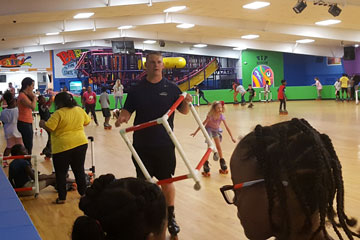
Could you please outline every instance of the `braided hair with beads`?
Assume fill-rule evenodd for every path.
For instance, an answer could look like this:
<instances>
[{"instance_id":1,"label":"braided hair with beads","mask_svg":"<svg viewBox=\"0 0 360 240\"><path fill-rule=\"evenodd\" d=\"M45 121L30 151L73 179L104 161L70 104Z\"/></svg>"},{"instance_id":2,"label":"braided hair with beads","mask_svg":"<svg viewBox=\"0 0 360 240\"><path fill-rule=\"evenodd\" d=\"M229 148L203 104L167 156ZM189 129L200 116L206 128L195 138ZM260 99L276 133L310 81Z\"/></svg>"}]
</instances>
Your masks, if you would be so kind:
<instances>
[{"instance_id":1,"label":"braided hair with beads","mask_svg":"<svg viewBox=\"0 0 360 240\"><path fill-rule=\"evenodd\" d=\"M287 240L292 233L289 200L283 181L286 180L294 193L304 216L304 222L300 229L300 234L310 235L310 239L315 239L321 233L325 239L331 239L326 229L326 221L330 222L339 239L344 239L339 229L343 230L348 239L360 238L359 234L349 228L356 226L356 220L348 217L344 210L344 187L340 162L329 137L325 134L321 134L310 125L306 120L294 118L290 121L280 123L265 127L257 125L254 131L243 138L240 143L249 147L250 153L256 157L259 169L264 178L268 202L268 215L271 226L278 240ZM276 224L273 219L275 201L282 207L276 209L280 212L281 224ZM318 215L319 226L314 226L314 216ZM336 211L334 207L334 200L336 200ZM257 146L266 146L261 149Z\"/></svg>"},{"instance_id":2,"label":"braided hair with beads","mask_svg":"<svg viewBox=\"0 0 360 240\"><path fill-rule=\"evenodd\" d=\"M147 239L148 234L160 234L164 228L166 216L166 206L165 199L159 187L142 179L130 178L117 179L111 174L101 176L95 180L92 186L87 189L85 195L80 199L79 207L86 216L79 217L74 223L72 235L72 240L85 239L89 240L96 239L100 239L113 240L117 239L140 240Z\"/></svg>"}]
</instances>

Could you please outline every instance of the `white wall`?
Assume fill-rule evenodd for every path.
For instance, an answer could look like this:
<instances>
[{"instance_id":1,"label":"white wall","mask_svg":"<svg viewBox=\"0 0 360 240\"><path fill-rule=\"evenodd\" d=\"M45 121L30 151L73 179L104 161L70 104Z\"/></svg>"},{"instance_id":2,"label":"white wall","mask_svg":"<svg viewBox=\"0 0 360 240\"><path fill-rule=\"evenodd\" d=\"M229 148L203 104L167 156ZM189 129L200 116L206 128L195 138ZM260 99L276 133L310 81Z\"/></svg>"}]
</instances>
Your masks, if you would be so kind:
<instances>
[{"instance_id":1,"label":"white wall","mask_svg":"<svg viewBox=\"0 0 360 240\"><path fill-rule=\"evenodd\" d=\"M21 82L25 77L29 77L33 79L35 81L35 85L34 89L36 89L38 88L37 79L37 72L3 72L0 74L5 74L7 77L7 82L5 83L0 83L0 91L3 91L3 94L8 88L8 83L11 82L15 88L16 89L20 89L21 87ZM18 90L15 91L18 93Z\"/></svg>"}]
</instances>

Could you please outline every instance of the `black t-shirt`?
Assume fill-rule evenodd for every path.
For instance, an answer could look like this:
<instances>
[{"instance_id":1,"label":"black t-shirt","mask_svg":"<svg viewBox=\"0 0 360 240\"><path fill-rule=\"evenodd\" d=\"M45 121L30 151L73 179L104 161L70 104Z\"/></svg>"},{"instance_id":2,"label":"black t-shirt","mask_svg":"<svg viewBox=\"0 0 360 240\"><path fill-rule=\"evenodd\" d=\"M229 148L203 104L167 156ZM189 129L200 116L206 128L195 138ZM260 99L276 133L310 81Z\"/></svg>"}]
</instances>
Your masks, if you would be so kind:
<instances>
[{"instance_id":1,"label":"black t-shirt","mask_svg":"<svg viewBox=\"0 0 360 240\"><path fill-rule=\"evenodd\" d=\"M38 108L39 113L41 121L42 120L47 121L50 117L51 115L48 107L47 106L43 106L39 105Z\"/></svg>"},{"instance_id":2,"label":"black t-shirt","mask_svg":"<svg viewBox=\"0 0 360 240\"><path fill-rule=\"evenodd\" d=\"M30 168L30 163L28 160L22 159L16 159L12 161L9 166L9 180L11 184L12 184L14 188L18 188L22 187L29 181L31 181L31 179L28 175L26 171L26 169L29 165Z\"/></svg>"},{"instance_id":3,"label":"black t-shirt","mask_svg":"<svg viewBox=\"0 0 360 240\"><path fill-rule=\"evenodd\" d=\"M247 92L249 92L250 96L254 96L255 91L254 91L253 87L252 89L247 89Z\"/></svg>"},{"instance_id":4,"label":"black t-shirt","mask_svg":"<svg viewBox=\"0 0 360 240\"><path fill-rule=\"evenodd\" d=\"M182 92L175 84L164 78L160 82L153 84L144 79L137 85L131 88L128 93L124 108L131 113L136 112L134 123L136 125L153 120L163 116L166 113L179 97ZM163 125L157 125L134 132L133 141L134 146L148 147L151 146L172 146L173 144ZM173 126L174 114L172 114L168 121L173 130Z\"/></svg>"}]
</instances>

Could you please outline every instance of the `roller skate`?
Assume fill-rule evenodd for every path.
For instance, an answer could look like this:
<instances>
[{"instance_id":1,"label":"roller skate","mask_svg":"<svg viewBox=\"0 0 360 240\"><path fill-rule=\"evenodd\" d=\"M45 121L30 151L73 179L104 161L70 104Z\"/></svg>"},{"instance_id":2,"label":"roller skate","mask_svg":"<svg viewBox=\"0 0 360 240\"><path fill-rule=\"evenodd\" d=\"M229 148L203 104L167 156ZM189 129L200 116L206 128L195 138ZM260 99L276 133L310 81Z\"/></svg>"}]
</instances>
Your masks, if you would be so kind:
<instances>
[{"instance_id":1,"label":"roller skate","mask_svg":"<svg viewBox=\"0 0 360 240\"><path fill-rule=\"evenodd\" d=\"M43 152L39 154L42 156L44 155L44 160L49 161L51 159L51 155L47 155L47 154Z\"/></svg>"},{"instance_id":2,"label":"roller skate","mask_svg":"<svg viewBox=\"0 0 360 240\"><path fill-rule=\"evenodd\" d=\"M281 115L288 115L288 114L287 110L280 110L279 113Z\"/></svg>"},{"instance_id":3,"label":"roller skate","mask_svg":"<svg viewBox=\"0 0 360 240\"><path fill-rule=\"evenodd\" d=\"M253 104L251 102L248 106L248 108L252 108L253 106Z\"/></svg>"},{"instance_id":4,"label":"roller skate","mask_svg":"<svg viewBox=\"0 0 360 240\"><path fill-rule=\"evenodd\" d=\"M206 177L209 177L210 176L210 172L209 161L206 161L203 166L203 170L202 175Z\"/></svg>"},{"instance_id":5,"label":"roller skate","mask_svg":"<svg viewBox=\"0 0 360 240\"><path fill-rule=\"evenodd\" d=\"M112 126L110 124L104 123L104 129L107 130L111 130L112 128Z\"/></svg>"},{"instance_id":6,"label":"roller skate","mask_svg":"<svg viewBox=\"0 0 360 240\"><path fill-rule=\"evenodd\" d=\"M228 168L224 159L225 158L221 158L220 161L220 165L221 169L219 171L220 174L228 174Z\"/></svg>"},{"instance_id":7,"label":"roller skate","mask_svg":"<svg viewBox=\"0 0 360 240\"><path fill-rule=\"evenodd\" d=\"M177 223L175 219L175 216L173 214L169 214L168 219L168 230L171 236L171 238L169 239L176 240L178 239L177 235L180 231L180 228Z\"/></svg>"},{"instance_id":8,"label":"roller skate","mask_svg":"<svg viewBox=\"0 0 360 240\"><path fill-rule=\"evenodd\" d=\"M3 160L3 168L5 168L9 166L8 162L6 161L8 160Z\"/></svg>"}]
</instances>

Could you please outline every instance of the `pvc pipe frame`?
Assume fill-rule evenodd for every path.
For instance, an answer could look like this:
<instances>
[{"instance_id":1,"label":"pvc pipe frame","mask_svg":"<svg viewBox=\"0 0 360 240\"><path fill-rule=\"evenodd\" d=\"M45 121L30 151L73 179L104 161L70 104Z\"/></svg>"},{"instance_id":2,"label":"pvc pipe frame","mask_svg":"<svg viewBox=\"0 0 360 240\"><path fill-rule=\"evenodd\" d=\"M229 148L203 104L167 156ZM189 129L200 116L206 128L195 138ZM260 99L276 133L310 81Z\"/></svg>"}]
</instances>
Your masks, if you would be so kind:
<instances>
[{"instance_id":1,"label":"pvc pipe frame","mask_svg":"<svg viewBox=\"0 0 360 240\"><path fill-rule=\"evenodd\" d=\"M190 178L193 178L195 182L194 189L198 191L201 187L200 181L198 173L203 165L208 159L211 152L216 152L216 148L201 121L192 103L189 103L190 108L192 113L202 132L206 139L208 145L208 149L195 169L192 168L188 159L182 147L176 137L169 124L167 120L175 110L182 102L184 100L187 93L183 93L179 98L173 105L166 114L165 114L160 118L148 122L124 129L120 129L120 134L124 140L131 152L134 158L139 166L145 177L149 182L155 182L150 175L130 141L126 134L128 132L132 131L136 131L144 128L153 126L158 124L162 124L166 130L179 153L183 160L189 172L189 174L179 176L167 179L157 181L158 185L166 184Z\"/></svg>"},{"instance_id":2,"label":"pvc pipe frame","mask_svg":"<svg viewBox=\"0 0 360 240\"><path fill-rule=\"evenodd\" d=\"M34 159L34 175L35 187L23 188L14 188L15 191L18 192L28 191L35 190L35 196L36 198L39 193L39 182L38 167L37 156L35 155L21 155L17 156L9 156L3 157L5 156L0 156L0 162L1 168L3 165L3 160L23 159L25 159L29 158Z\"/></svg>"}]
</instances>

